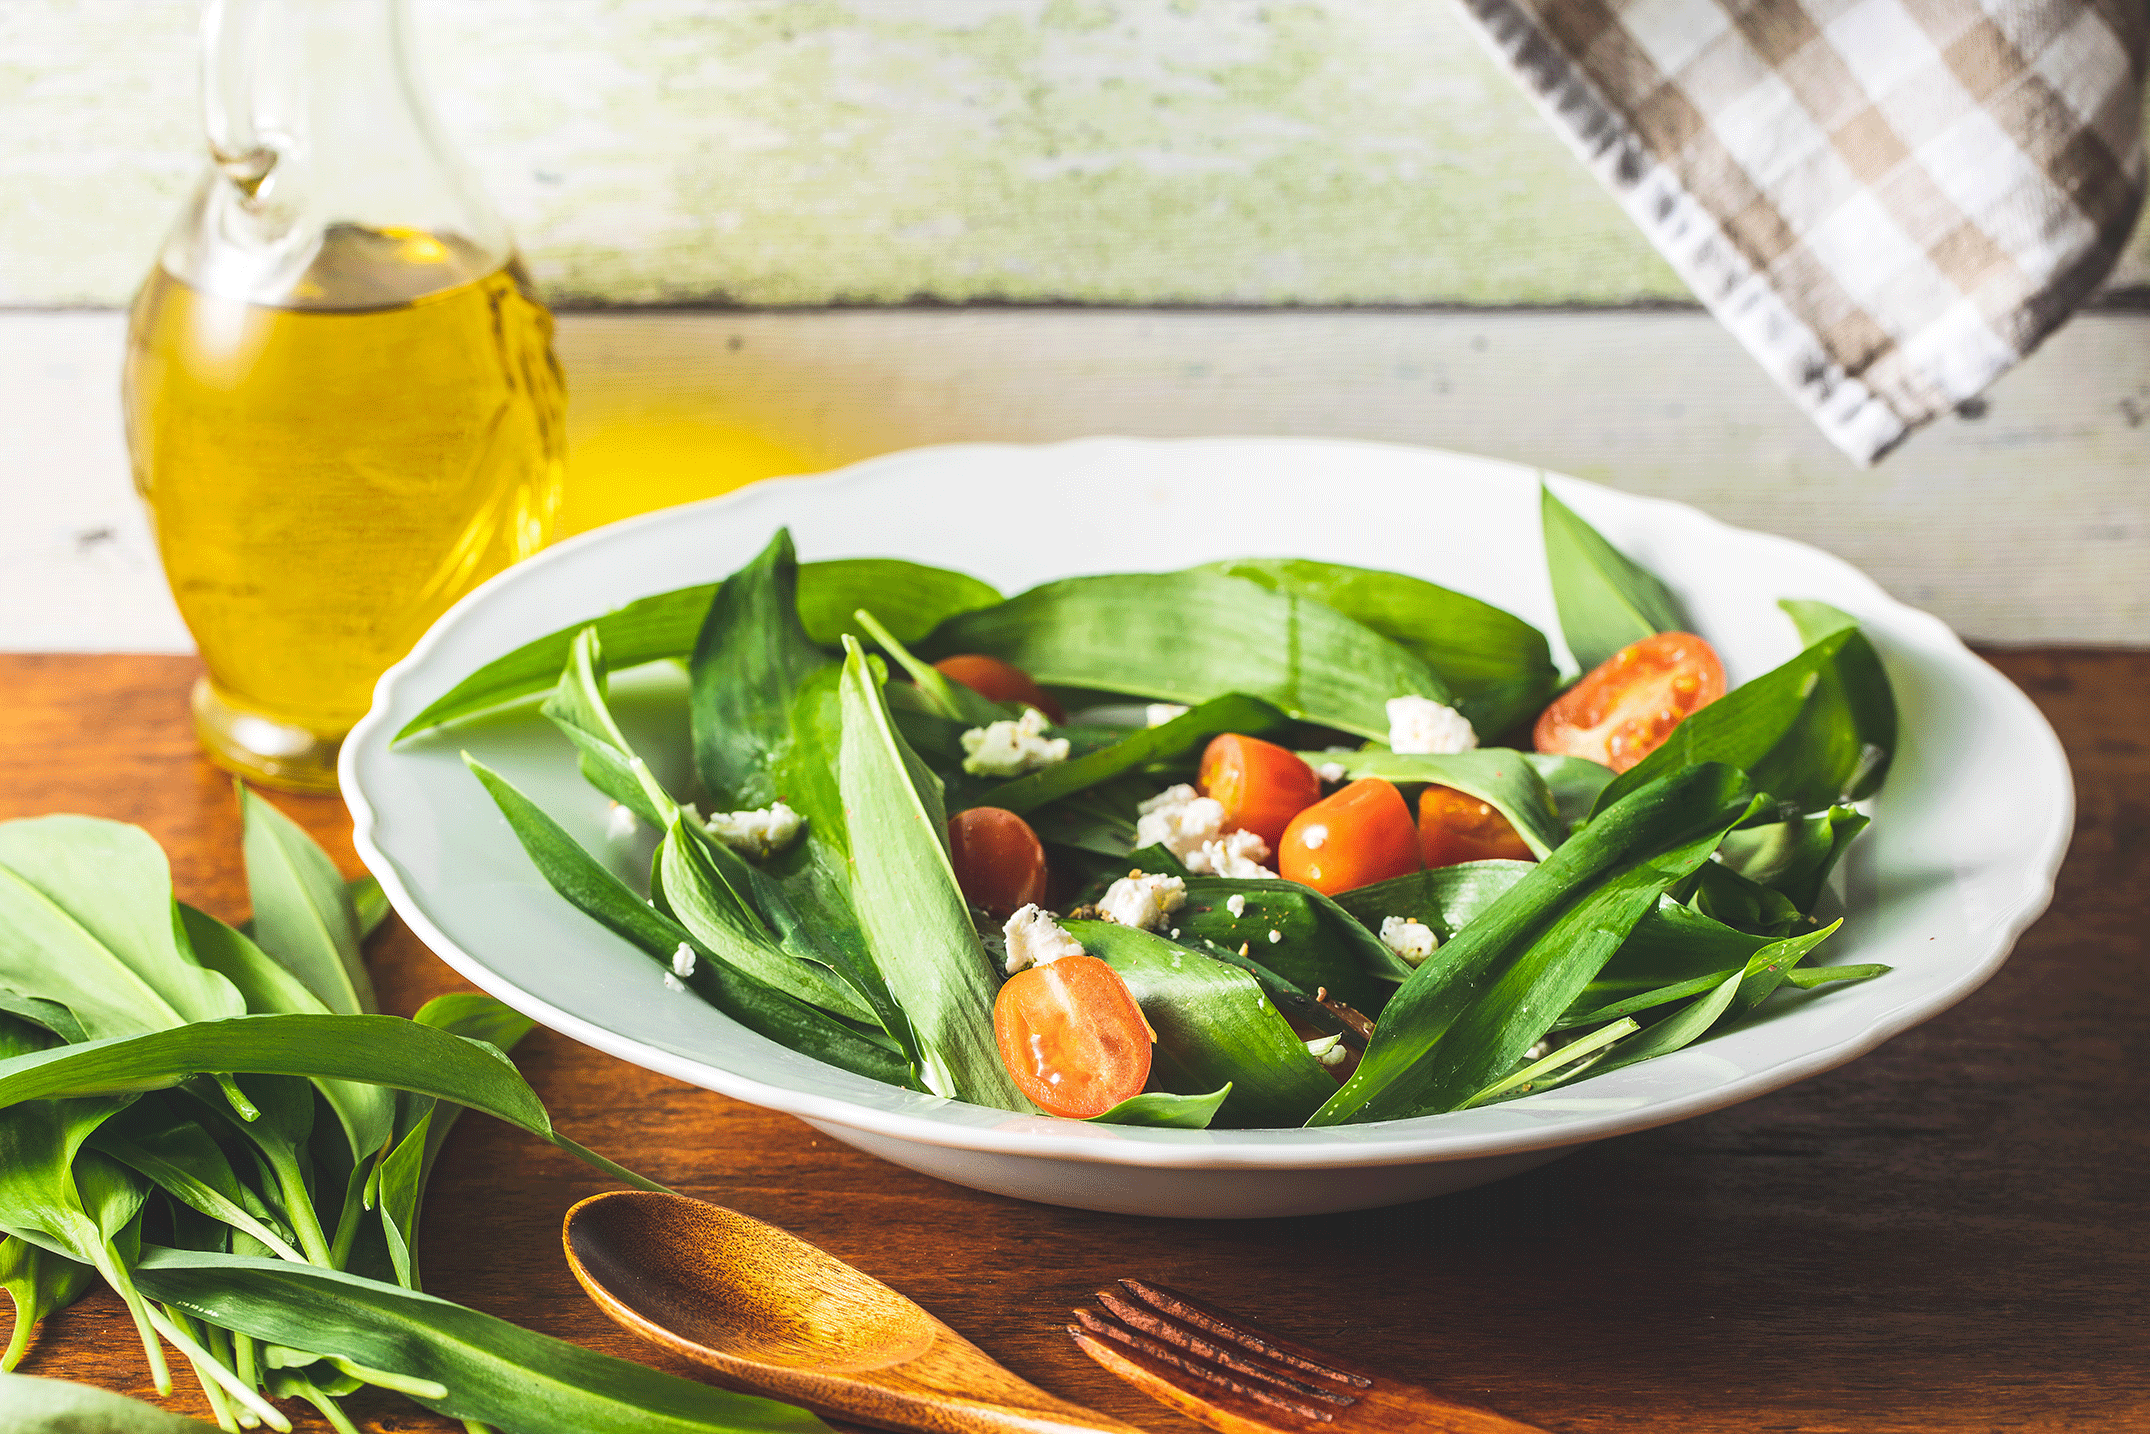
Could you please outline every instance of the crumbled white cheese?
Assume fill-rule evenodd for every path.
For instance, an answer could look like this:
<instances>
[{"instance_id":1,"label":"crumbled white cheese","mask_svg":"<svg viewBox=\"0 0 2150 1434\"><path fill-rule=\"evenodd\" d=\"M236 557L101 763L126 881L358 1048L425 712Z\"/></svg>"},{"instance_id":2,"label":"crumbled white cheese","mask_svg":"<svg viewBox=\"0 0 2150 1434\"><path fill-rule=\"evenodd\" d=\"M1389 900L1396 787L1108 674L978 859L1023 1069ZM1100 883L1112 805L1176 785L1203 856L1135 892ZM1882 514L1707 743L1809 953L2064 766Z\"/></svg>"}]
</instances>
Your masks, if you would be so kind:
<instances>
[{"instance_id":1,"label":"crumbled white cheese","mask_svg":"<svg viewBox=\"0 0 2150 1434\"><path fill-rule=\"evenodd\" d=\"M1272 928L1268 935L1268 939L1271 944L1277 944L1281 942L1283 938L1280 930Z\"/></svg>"},{"instance_id":2,"label":"crumbled white cheese","mask_svg":"<svg viewBox=\"0 0 2150 1434\"><path fill-rule=\"evenodd\" d=\"M1333 785L1344 782L1347 775L1347 768L1342 762L1328 761L1316 768L1316 774L1323 783Z\"/></svg>"},{"instance_id":3,"label":"crumbled white cheese","mask_svg":"<svg viewBox=\"0 0 2150 1434\"><path fill-rule=\"evenodd\" d=\"M1225 903L1228 911L1235 919L1243 917L1246 907L1246 899L1244 893L1235 893Z\"/></svg>"},{"instance_id":4,"label":"crumbled white cheese","mask_svg":"<svg viewBox=\"0 0 2150 1434\"><path fill-rule=\"evenodd\" d=\"M1301 829L1299 835L1302 845L1309 850L1319 849L1325 842L1328 834L1326 826L1320 823L1313 823Z\"/></svg>"},{"instance_id":5,"label":"crumbled white cheese","mask_svg":"<svg viewBox=\"0 0 2150 1434\"><path fill-rule=\"evenodd\" d=\"M710 835L741 854L756 859L765 859L795 842L804 826L804 820L781 800L764 809L716 813L708 818L704 828Z\"/></svg>"},{"instance_id":6,"label":"crumbled white cheese","mask_svg":"<svg viewBox=\"0 0 2150 1434\"><path fill-rule=\"evenodd\" d=\"M1006 922L1003 929L1007 949L1006 972L1011 976L1034 965L1048 964L1060 958L1085 955L1081 945L1059 925L1052 915L1033 903L1018 909Z\"/></svg>"},{"instance_id":7,"label":"crumbled white cheese","mask_svg":"<svg viewBox=\"0 0 2150 1434\"><path fill-rule=\"evenodd\" d=\"M687 821L700 825L706 825L706 819L702 816L696 803L690 801L678 804L678 810Z\"/></svg>"},{"instance_id":8,"label":"crumbled white cheese","mask_svg":"<svg viewBox=\"0 0 2150 1434\"><path fill-rule=\"evenodd\" d=\"M1135 873L1114 881L1098 904L1101 914L1120 924L1141 929L1157 929L1169 914L1181 908L1186 902L1185 882L1181 878L1141 873Z\"/></svg>"},{"instance_id":9,"label":"crumbled white cheese","mask_svg":"<svg viewBox=\"0 0 2150 1434\"><path fill-rule=\"evenodd\" d=\"M1325 1067L1332 1067L1340 1064L1348 1058L1350 1052L1341 1045L1341 1034L1333 1034L1306 1043L1307 1053Z\"/></svg>"},{"instance_id":10,"label":"crumbled white cheese","mask_svg":"<svg viewBox=\"0 0 2150 1434\"><path fill-rule=\"evenodd\" d=\"M996 721L985 727L971 729L961 734L960 741L964 752L963 769L974 776L1014 777L1064 761L1070 753L1069 739L1045 737L1050 722L1037 708L1027 708L1020 719Z\"/></svg>"},{"instance_id":11,"label":"crumbled white cheese","mask_svg":"<svg viewBox=\"0 0 2150 1434\"><path fill-rule=\"evenodd\" d=\"M663 983L666 989L675 992L685 992L687 988L678 977L667 970L663 975Z\"/></svg>"},{"instance_id":12,"label":"crumbled white cheese","mask_svg":"<svg viewBox=\"0 0 2150 1434\"><path fill-rule=\"evenodd\" d=\"M1135 846L1162 845L1184 862L1190 853L1198 851L1205 842L1217 839L1223 830L1224 810L1220 802L1199 795L1193 786L1182 782L1139 804Z\"/></svg>"},{"instance_id":13,"label":"crumbled white cheese","mask_svg":"<svg viewBox=\"0 0 2150 1434\"><path fill-rule=\"evenodd\" d=\"M1476 750L1478 737L1467 718L1453 708L1421 696L1409 695L1388 700L1385 706L1390 725L1389 745L1392 751L1401 754L1452 754Z\"/></svg>"},{"instance_id":14,"label":"crumbled white cheese","mask_svg":"<svg viewBox=\"0 0 2150 1434\"><path fill-rule=\"evenodd\" d=\"M670 961L672 974L683 979L691 977L696 969L697 954L689 944L682 942L677 947Z\"/></svg>"},{"instance_id":15,"label":"crumbled white cheese","mask_svg":"<svg viewBox=\"0 0 2150 1434\"><path fill-rule=\"evenodd\" d=\"M1181 858L1188 871L1201 875L1211 875L1239 879L1266 879L1276 877L1277 873L1262 864L1270 855L1268 846L1255 832L1239 830L1204 842L1196 849L1183 854Z\"/></svg>"},{"instance_id":16,"label":"crumbled white cheese","mask_svg":"<svg viewBox=\"0 0 2150 1434\"><path fill-rule=\"evenodd\" d=\"M1185 714L1189 709L1185 704L1161 703L1148 703L1146 710L1146 724L1150 727L1160 726Z\"/></svg>"},{"instance_id":17,"label":"crumbled white cheese","mask_svg":"<svg viewBox=\"0 0 2150 1434\"><path fill-rule=\"evenodd\" d=\"M606 836L610 839L619 840L633 837L639 829L638 817L631 808L615 802L611 806L608 818Z\"/></svg>"},{"instance_id":18,"label":"crumbled white cheese","mask_svg":"<svg viewBox=\"0 0 2150 1434\"><path fill-rule=\"evenodd\" d=\"M1379 933L1380 941L1405 962L1414 967L1423 963L1434 951L1438 944L1438 938L1432 929L1418 920L1391 915L1384 918Z\"/></svg>"}]
</instances>

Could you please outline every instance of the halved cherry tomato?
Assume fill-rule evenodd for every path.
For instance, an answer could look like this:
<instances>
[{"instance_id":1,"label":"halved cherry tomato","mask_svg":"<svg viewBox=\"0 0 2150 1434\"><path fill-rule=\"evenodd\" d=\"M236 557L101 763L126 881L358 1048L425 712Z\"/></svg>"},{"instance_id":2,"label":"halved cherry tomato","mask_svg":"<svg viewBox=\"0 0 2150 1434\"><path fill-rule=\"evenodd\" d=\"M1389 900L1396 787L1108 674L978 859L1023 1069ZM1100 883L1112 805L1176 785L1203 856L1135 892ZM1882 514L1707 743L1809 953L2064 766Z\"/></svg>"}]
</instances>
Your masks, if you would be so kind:
<instances>
[{"instance_id":1,"label":"halved cherry tomato","mask_svg":"<svg viewBox=\"0 0 2150 1434\"><path fill-rule=\"evenodd\" d=\"M1508 820L1490 804L1446 786L1428 785L1419 798L1418 836L1425 866L1432 868L1483 860L1534 860L1534 853Z\"/></svg>"},{"instance_id":2,"label":"halved cherry tomato","mask_svg":"<svg viewBox=\"0 0 2150 1434\"><path fill-rule=\"evenodd\" d=\"M1279 874L1330 895L1419 870L1422 865L1418 835L1410 810L1395 785L1377 777L1356 780L1327 798L1301 811L1288 825L1277 848Z\"/></svg>"},{"instance_id":3,"label":"halved cherry tomato","mask_svg":"<svg viewBox=\"0 0 2150 1434\"><path fill-rule=\"evenodd\" d=\"M1620 650L1545 709L1534 726L1534 743L1538 751L1588 758L1623 773L1661 745L1684 718L1725 694L1724 668L1713 648L1703 638L1684 632L1658 633Z\"/></svg>"},{"instance_id":4,"label":"halved cherry tomato","mask_svg":"<svg viewBox=\"0 0 2150 1434\"><path fill-rule=\"evenodd\" d=\"M994 702L1019 702L1038 708L1051 722L1058 724L1066 721L1064 709L1023 670L994 657L978 654L958 654L933 663L936 670Z\"/></svg>"},{"instance_id":5,"label":"halved cherry tomato","mask_svg":"<svg viewBox=\"0 0 2150 1434\"><path fill-rule=\"evenodd\" d=\"M1287 748L1236 733L1214 737L1205 750L1198 769L1198 790L1224 806L1224 827L1254 831L1272 848L1276 848L1290 819L1321 798L1321 783L1311 767Z\"/></svg>"},{"instance_id":6,"label":"halved cherry tomato","mask_svg":"<svg viewBox=\"0 0 2150 1434\"><path fill-rule=\"evenodd\" d=\"M1052 1115L1081 1118L1098 1115L1142 1091L1150 1070L1154 1036L1125 981L1106 962L1090 956L1070 956L1020 971L1002 986L992 1014L1001 1059L1022 1093Z\"/></svg>"},{"instance_id":7,"label":"halved cherry tomato","mask_svg":"<svg viewBox=\"0 0 2150 1434\"><path fill-rule=\"evenodd\" d=\"M1021 906L1044 901L1048 877L1044 848L1034 831L1019 815L1001 808L977 807L958 812L948 823L951 864L967 902L1005 919Z\"/></svg>"}]
</instances>

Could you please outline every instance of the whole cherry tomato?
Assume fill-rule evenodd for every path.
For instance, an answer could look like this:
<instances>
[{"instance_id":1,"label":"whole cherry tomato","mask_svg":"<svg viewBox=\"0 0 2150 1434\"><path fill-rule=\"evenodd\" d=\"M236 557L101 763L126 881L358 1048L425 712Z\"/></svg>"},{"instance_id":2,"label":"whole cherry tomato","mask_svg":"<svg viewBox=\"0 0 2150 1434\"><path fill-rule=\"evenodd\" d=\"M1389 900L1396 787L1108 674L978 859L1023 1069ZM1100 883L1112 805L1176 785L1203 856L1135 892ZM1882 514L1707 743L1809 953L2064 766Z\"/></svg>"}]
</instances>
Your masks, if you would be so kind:
<instances>
[{"instance_id":1,"label":"whole cherry tomato","mask_svg":"<svg viewBox=\"0 0 2150 1434\"><path fill-rule=\"evenodd\" d=\"M1534 860L1534 853L1508 820L1490 804L1447 786L1428 785L1419 798L1418 826L1420 846L1425 866L1432 868L1483 860Z\"/></svg>"},{"instance_id":2,"label":"whole cherry tomato","mask_svg":"<svg viewBox=\"0 0 2150 1434\"><path fill-rule=\"evenodd\" d=\"M1018 702L1038 708L1051 722L1058 724L1066 721L1064 709L1023 670L994 657L978 654L958 654L932 664L938 672L995 702Z\"/></svg>"},{"instance_id":3,"label":"whole cherry tomato","mask_svg":"<svg viewBox=\"0 0 2150 1434\"><path fill-rule=\"evenodd\" d=\"M1534 742L1538 751L1588 758L1619 772L1627 771L1663 743L1682 719L1724 695L1724 669L1712 646L1693 633L1658 633L1620 650L1547 707L1534 726Z\"/></svg>"},{"instance_id":4,"label":"whole cherry tomato","mask_svg":"<svg viewBox=\"0 0 2150 1434\"><path fill-rule=\"evenodd\" d=\"M1070 956L1020 971L1002 986L992 1012L996 1041L1003 1063L1024 1095L1050 1115L1090 1118L1141 1092L1149 1074L1154 1036L1126 983L1106 962L1090 956Z\"/></svg>"},{"instance_id":5,"label":"whole cherry tomato","mask_svg":"<svg viewBox=\"0 0 2150 1434\"><path fill-rule=\"evenodd\" d=\"M1044 901L1048 878L1044 848L1034 831L1019 815L1001 808L979 807L959 811L948 823L951 865L967 902L1003 920L1022 906Z\"/></svg>"},{"instance_id":6,"label":"whole cherry tomato","mask_svg":"<svg viewBox=\"0 0 2150 1434\"><path fill-rule=\"evenodd\" d=\"M1395 785L1377 777L1356 780L1327 798L1301 811L1288 825L1277 848L1279 874L1331 895L1419 870L1422 865L1418 834L1409 809Z\"/></svg>"},{"instance_id":7,"label":"whole cherry tomato","mask_svg":"<svg viewBox=\"0 0 2150 1434\"><path fill-rule=\"evenodd\" d=\"M1204 752L1198 774L1199 791L1224 806L1224 828L1254 831L1274 850L1291 818L1321 798L1321 783L1310 766L1287 748L1247 736L1227 733L1211 740Z\"/></svg>"}]
</instances>

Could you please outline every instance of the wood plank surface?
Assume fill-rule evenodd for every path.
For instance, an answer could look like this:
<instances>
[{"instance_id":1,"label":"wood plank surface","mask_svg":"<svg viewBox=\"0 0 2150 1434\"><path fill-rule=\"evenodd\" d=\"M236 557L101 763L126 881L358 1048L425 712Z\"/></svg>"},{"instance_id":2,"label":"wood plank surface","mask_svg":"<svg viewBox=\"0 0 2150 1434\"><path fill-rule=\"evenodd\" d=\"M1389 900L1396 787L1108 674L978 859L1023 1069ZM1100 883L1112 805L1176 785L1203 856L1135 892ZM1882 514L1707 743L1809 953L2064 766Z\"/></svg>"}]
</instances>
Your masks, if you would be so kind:
<instances>
[{"instance_id":1,"label":"wood plank surface","mask_svg":"<svg viewBox=\"0 0 2150 1434\"><path fill-rule=\"evenodd\" d=\"M563 1129L666 1184L784 1225L905 1291L1024 1378L1157 1431L1194 1428L1111 1379L1073 1349L1062 1330L1069 1309L1112 1278L1133 1273L1176 1287L1279 1331L1558 1431L2043 1431L2150 1428L2150 1226L2150 937L2150 744L2140 718L2150 652L2039 650L1990 655L2039 702L2066 742L2079 785L2079 824L2054 905L1994 980L1957 1007L1848 1067L1737 1108L1595 1146L1497 1186L1383 1211L1252 1223L1154 1220L1040 1207L943 1184L852 1151L792 1120L661 1078L539 1029L517 1056ZM69 809L142 823L169 850L180 895L230 919L245 914L229 781L193 752L183 697L196 669L187 657L0 654L0 819ZM582 1297L560 1259L560 1215L604 1182L554 1149L475 1117L459 1124L439 1166L420 1247L431 1290L613 1354L667 1363L620 1332ZM42 1329L24 1370L147 1394L139 1348L117 1302L100 1292ZM402 1014L460 981L392 920L369 953L385 1008ZM335 800L278 798L355 874L347 819ZM377 1431L451 1427L387 1397L359 1410Z\"/></svg>"}]
</instances>

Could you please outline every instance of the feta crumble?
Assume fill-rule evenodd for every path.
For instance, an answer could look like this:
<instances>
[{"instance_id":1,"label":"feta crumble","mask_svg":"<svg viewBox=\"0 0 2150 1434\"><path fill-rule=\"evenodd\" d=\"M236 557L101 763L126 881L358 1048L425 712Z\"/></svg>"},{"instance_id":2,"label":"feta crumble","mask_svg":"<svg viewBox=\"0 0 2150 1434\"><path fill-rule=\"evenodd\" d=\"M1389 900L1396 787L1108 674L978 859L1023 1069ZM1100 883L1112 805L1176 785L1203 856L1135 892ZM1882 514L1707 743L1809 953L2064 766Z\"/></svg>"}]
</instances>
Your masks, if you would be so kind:
<instances>
[{"instance_id":1,"label":"feta crumble","mask_svg":"<svg viewBox=\"0 0 2150 1434\"><path fill-rule=\"evenodd\" d=\"M1140 873L1134 873L1113 882L1098 905L1104 916L1120 924L1141 929L1155 929L1162 926L1167 916L1182 907L1186 901L1185 883L1181 878Z\"/></svg>"},{"instance_id":2,"label":"feta crumble","mask_svg":"<svg viewBox=\"0 0 2150 1434\"><path fill-rule=\"evenodd\" d=\"M1148 703L1146 710L1146 725L1154 728L1162 725L1183 715L1190 710L1185 704L1161 703Z\"/></svg>"},{"instance_id":3,"label":"feta crumble","mask_svg":"<svg viewBox=\"0 0 2150 1434\"><path fill-rule=\"evenodd\" d=\"M1059 763L1069 757L1069 739L1045 737L1050 722L1034 707L1026 709L1021 718L994 722L985 727L969 729L959 739L964 752L963 769L974 776L1014 777Z\"/></svg>"},{"instance_id":4,"label":"feta crumble","mask_svg":"<svg viewBox=\"0 0 2150 1434\"><path fill-rule=\"evenodd\" d=\"M1333 1034L1306 1043L1308 1054L1325 1067L1332 1067L1343 1063L1348 1057L1349 1051L1341 1046L1341 1034Z\"/></svg>"},{"instance_id":5,"label":"feta crumble","mask_svg":"<svg viewBox=\"0 0 2150 1434\"><path fill-rule=\"evenodd\" d=\"M1246 899L1243 893L1235 893L1226 900L1226 908L1234 919L1243 917L1246 907Z\"/></svg>"},{"instance_id":6,"label":"feta crumble","mask_svg":"<svg viewBox=\"0 0 2150 1434\"><path fill-rule=\"evenodd\" d=\"M639 829L639 822L636 814L630 807L614 802L611 807L608 816L606 834L608 839L620 840L633 837Z\"/></svg>"},{"instance_id":7,"label":"feta crumble","mask_svg":"<svg viewBox=\"0 0 2150 1434\"><path fill-rule=\"evenodd\" d=\"M1268 935L1268 939L1271 944L1276 944L1281 943L1283 937L1280 929L1271 929Z\"/></svg>"},{"instance_id":8,"label":"feta crumble","mask_svg":"<svg viewBox=\"0 0 2150 1434\"><path fill-rule=\"evenodd\" d=\"M1163 845L1184 863L1189 854L1200 850L1203 843L1217 839L1223 830L1224 816L1223 806L1213 799L1200 796L1191 784L1180 783L1139 804L1135 846Z\"/></svg>"},{"instance_id":9,"label":"feta crumble","mask_svg":"<svg viewBox=\"0 0 2150 1434\"><path fill-rule=\"evenodd\" d=\"M672 974L682 979L693 976L696 967L697 955L689 944L682 942L677 947L670 961Z\"/></svg>"},{"instance_id":10,"label":"feta crumble","mask_svg":"<svg viewBox=\"0 0 2150 1434\"><path fill-rule=\"evenodd\" d=\"M1016 910L1003 927L1007 950L1005 971L1011 976L1022 970L1068 957L1085 955L1082 946L1058 924L1052 915L1033 903Z\"/></svg>"},{"instance_id":11,"label":"feta crumble","mask_svg":"<svg viewBox=\"0 0 2150 1434\"><path fill-rule=\"evenodd\" d=\"M1274 879L1277 873L1262 864L1270 855L1269 848L1259 835L1250 831L1240 830L1204 842L1196 849L1181 856L1184 864L1191 873L1241 879Z\"/></svg>"},{"instance_id":12,"label":"feta crumble","mask_svg":"<svg viewBox=\"0 0 2150 1434\"><path fill-rule=\"evenodd\" d=\"M675 992L685 992L687 988L673 972L667 971L663 975L663 983L666 989Z\"/></svg>"},{"instance_id":13,"label":"feta crumble","mask_svg":"<svg viewBox=\"0 0 2150 1434\"><path fill-rule=\"evenodd\" d=\"M1392 751L1401 754L1452 754L1475 750L1479 742L1469 720L1453 708L1420 696L1408 695L1388 700L1385 705L1390 724L1389 745Z\"/></svg>"},{"instance_id":14,"label":"feta crumble","mask_svg":"<svg viewBox=\"0 0 2150 1434\"><path fill-rule=\"evenodd\" d=\"M705 829L710 835L742 855L757 859L765 859L795 842L804 826L804 820L781 800L761 809L715 813L706 820Z\"/></svg>"},{"instance_id":15,"label":"feta crumble","mask_svg":"<svg viewBox=\"0 0 2150 1434\"><path fill-rule=\"evenodd\" d=\"M1331 785L1341 784L1346 780L1347 769L1342 762L1328 761L1316 768L1316 774L1321 782Z\"/></svg>"},{"instance_id":16,"label":"feta crumble","mask_svg":"<svg viewBox=\"0 0 2150 1434\"><path fill-rule=\"evenodd\" d=\"M1380 941L1405 962L1414 967L1419 966L1433 953L1438 944L1437 936L1431 928L1415 919L1390 915L1384 918L1379 933Z\"/></svg>"}]
</instances>

